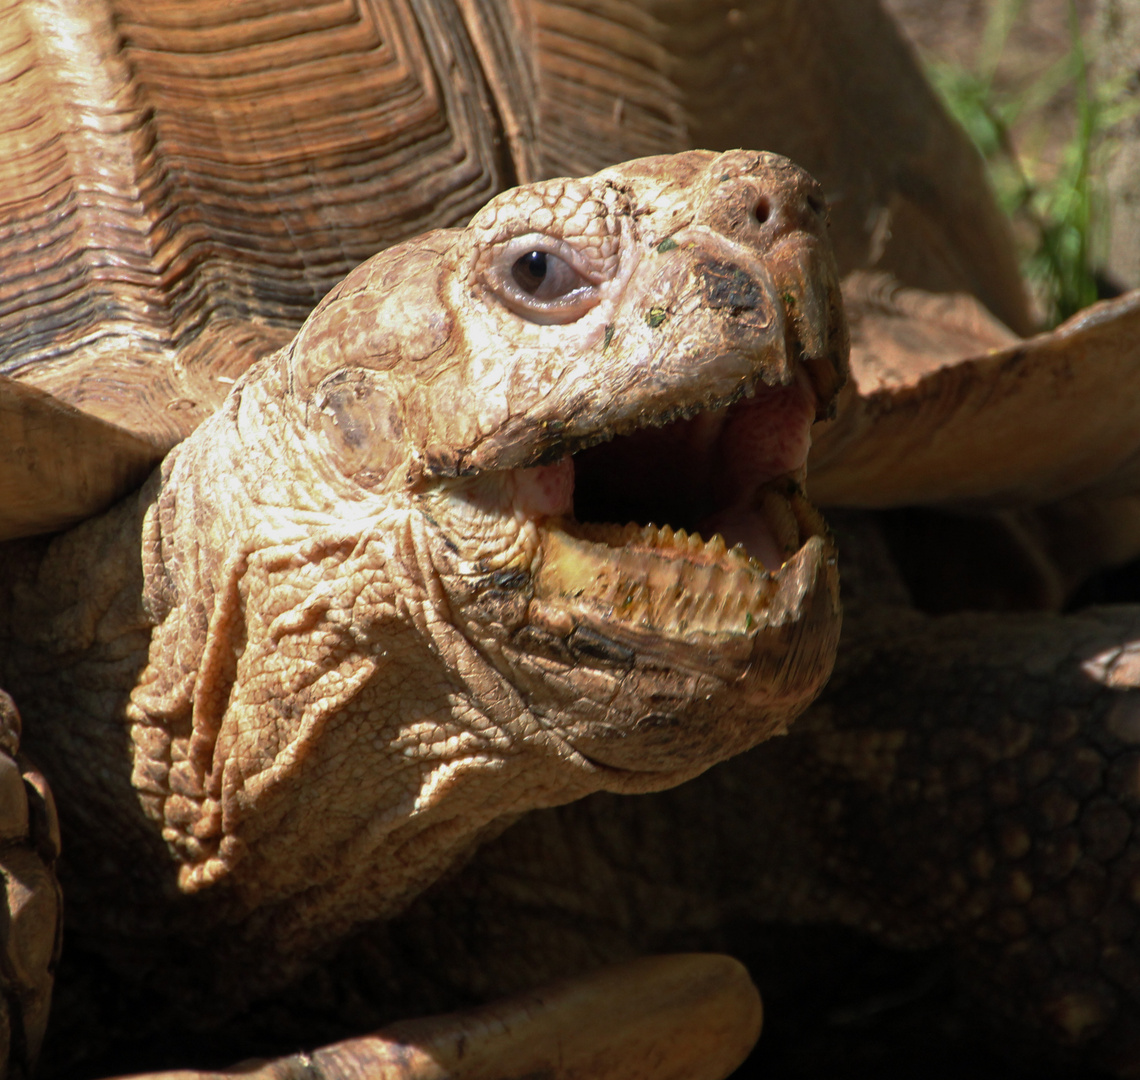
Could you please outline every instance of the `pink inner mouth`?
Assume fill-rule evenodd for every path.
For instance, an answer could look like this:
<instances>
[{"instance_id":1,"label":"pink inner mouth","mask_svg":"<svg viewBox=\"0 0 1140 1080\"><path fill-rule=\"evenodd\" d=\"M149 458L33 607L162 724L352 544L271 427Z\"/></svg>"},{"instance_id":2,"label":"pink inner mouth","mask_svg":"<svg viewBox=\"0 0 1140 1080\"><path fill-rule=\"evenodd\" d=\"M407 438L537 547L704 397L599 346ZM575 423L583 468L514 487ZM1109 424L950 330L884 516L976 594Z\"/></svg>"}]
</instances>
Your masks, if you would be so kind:
<instances>
[{"instance_id":1,"label":"pink inner mouth","mask_svg":"<svg viewBox=\"0 0 1140 1080\"><path fill-rule=\"evenodd\" d=\"M771 512L765 513L765 485L785 476L801 480L810 446L810 431L817 412L817 398L803 370L791 385L777 388L759 387L755 395L733 405L656 428L651 427L583 452L576 461L568 456L553 464L515 471L515 511L532 519L578 516L578 520L668 524L697 530L708 539L719 532L729 546L740 544L769 570L777 570L790 554L771 526Z\"/></svg>"},{"instance_id":2,"label":"pink inner mouth","mask_svg":"<svg viewBox=\"0 0 1140 1080\"><path fill-rule=\"evenodd\" d=\"M555 463L527 469L513 469L515 484L515 509L528 518L537 519L554 516L567 516L572 514L575 476L574 460L568 454Z\"/></svg>"}]
</instances>

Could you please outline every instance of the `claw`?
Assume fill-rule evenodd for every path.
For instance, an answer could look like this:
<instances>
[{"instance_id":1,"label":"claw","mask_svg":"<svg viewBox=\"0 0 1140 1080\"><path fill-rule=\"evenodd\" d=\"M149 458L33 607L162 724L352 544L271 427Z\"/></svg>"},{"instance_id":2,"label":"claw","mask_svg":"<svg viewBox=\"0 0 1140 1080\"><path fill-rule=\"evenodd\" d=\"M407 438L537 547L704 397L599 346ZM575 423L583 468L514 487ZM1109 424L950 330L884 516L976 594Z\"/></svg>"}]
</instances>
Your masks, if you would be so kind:
<instances>
[{"instance_id":1,"label":"claw","mask_svg":"<svg viewBox=\"0 0 1140 1080\"><path fill-rule=\"evenodd\" d=\"M725 955L686 954L638 959L467 1011L397 1023L373 1034L336 1043L309 1054L303 1053L264 1062L247 1062L221 1072L178 1071L148 1074L136 1080L345 1080L498 1080L504 1077L539 1076L553 1080L723 1080L741 1063L759 1035L763 1013L759 995L742 965Z\"/></svg>"}]
</instances>

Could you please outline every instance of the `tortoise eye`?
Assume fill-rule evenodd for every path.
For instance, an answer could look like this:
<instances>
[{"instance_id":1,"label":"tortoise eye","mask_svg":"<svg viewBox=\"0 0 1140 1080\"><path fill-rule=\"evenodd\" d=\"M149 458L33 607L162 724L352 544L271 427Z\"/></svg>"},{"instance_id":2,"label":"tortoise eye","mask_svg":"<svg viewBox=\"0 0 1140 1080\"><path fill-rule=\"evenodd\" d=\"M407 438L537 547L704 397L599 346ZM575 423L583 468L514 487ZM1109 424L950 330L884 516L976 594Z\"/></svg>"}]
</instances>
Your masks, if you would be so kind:
<instances>
[{"instance_id":1,"label":"tortoise eye","mask_svg":"<svg viewBox=\"0 0 1140 1080\"><path fill-rule=\"evenodd\" d=\"M543 324L560 324L575 321L596 304L599 297L597 282L591 281L581 256L566 242L552 237L532 235L518 238L505 245L485 274L485 281L510 310L530 321Z\"/></svg>"},{"instance_id":2,"label":"tortoise eye","mask_svg":"<svg viewBox=\"0 0 1140 1080\"><path fill-rule=\"evenodd\" d=\"M533 250L518 258L512 266L511 274L515 282L524 293L538 300L550 300L569 295L577 289L589 285L585 278L565 261L557 256L538 250Z\"/></svg>"}]
</instances>

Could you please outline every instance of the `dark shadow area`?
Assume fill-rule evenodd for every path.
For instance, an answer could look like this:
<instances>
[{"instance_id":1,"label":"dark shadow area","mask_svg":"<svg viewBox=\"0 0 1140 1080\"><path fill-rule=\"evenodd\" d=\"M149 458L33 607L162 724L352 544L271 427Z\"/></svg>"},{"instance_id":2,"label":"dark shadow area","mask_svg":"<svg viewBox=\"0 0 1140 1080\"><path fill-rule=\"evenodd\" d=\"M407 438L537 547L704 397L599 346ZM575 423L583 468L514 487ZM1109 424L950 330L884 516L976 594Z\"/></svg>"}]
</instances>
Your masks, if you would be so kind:
<instances>
[{"instance_id":1,"label":"dark shadow area","mask_svg":"<svg viewBox=\"0 0 1140 1080\"><path fill-rule=\"evenodd\" d=\"M853 932L837 928L784 927L765 935L765 941L738 954L748 965L765 1001L765 1029L756 1049L732 1077L738 1080L915 1080L1097 1080L1104 1074L1067 1063L1051 1045L1011 1041L1008 1027L993 1033L981 1006L960 991L952 974L952 958L943 951L910 953L890 951Z\"/></svg>"}]
</instances>

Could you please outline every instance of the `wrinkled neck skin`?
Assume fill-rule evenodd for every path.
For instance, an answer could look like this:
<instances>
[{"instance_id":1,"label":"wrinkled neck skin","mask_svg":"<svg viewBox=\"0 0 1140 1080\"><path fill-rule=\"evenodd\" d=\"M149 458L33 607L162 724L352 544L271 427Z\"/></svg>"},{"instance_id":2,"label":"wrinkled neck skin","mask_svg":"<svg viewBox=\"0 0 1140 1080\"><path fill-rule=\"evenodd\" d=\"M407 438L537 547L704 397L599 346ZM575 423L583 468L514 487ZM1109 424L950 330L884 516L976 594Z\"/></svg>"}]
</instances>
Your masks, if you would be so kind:
<instances>
[{"instance_id":1,"label":"wrinkled neck skin","mask_svg":"<svg viewBox=\"0 0 1140 1080\"><path fill-rule=\"evenodd\" d=\"M411 500L357 488L352 498L306 441L314 437L280 411L288 358L282 355L239 388L221 411L166 460L159 496L147 515L143 536L144 602L156 624L148 663L128 707L134 767L132 779L147 814L179 857L178 886L191 894L220 884L233 898L232 919L271 908L276 948L307 950L363 919L389 915L433 880L495 821L505 824L523 809L566 801L601 787L598 771L541 723L489 657L491 643L466 621L441 579L431 522Z\"/></svg>"}]
</instances>

